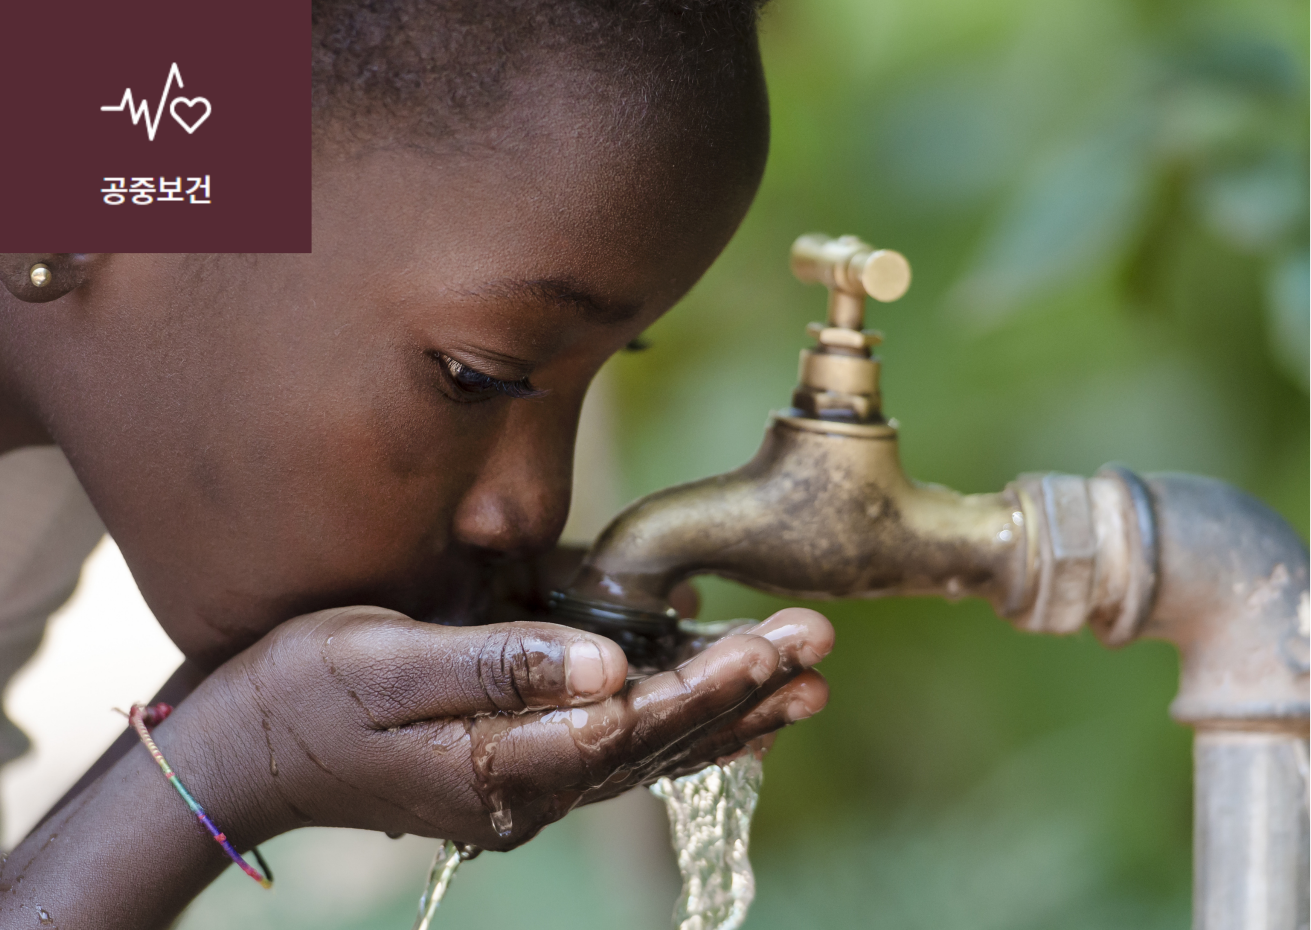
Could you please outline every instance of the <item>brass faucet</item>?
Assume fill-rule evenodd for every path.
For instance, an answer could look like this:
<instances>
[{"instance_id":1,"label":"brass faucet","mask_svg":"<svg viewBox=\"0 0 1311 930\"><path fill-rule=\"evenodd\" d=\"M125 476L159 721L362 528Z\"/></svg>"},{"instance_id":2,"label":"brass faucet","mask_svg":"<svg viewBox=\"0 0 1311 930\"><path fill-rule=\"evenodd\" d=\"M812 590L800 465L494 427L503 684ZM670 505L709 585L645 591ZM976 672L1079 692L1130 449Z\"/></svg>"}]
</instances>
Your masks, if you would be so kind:
<instances>
[{"instance_id":1,"label":"brass faucet","mask_svg":"<svg viewBox=\"0 0 1311 930\"><path fill-rule=\"evenodd\" d=\"M1176 473L1141 477L1110 465L1091 478L1057 474L1023 474L997 494L966 495L908 479L898 461L896 424L881 414L878 360L870 354L882 337L863 328L865 299L894 300L910 285L910 267L898 253L872 248L857 238L800 237L791 249L794 274L830 289L828 322L808 327L818 344L802 352L799 383L789 409L774 412L763 443L752 462L733 472L657 492L629 506L601 533L568 590L551 596L559 620L609 635L623 646L637 670L666 667L679 656L679 620L666 601L673 586L693 574L716 573L769 592L805 598L847 598L898 595L982 596L1021 630L1072 634L1086 625L1107 645L1118 646L1141 636L1172 641L1181 653L1180 687L1171 715L1196 730L1194 929L1241 930L1258 925L1271 930L1306 928L1308 916L1307 750L1311 617L1307 547L1294 529L1260 502L1219 481Z\"/></svg>"},{"instance_id":2,"label":"brass faucet","mask_svg":"<svg viewBox=\"0 0 1311 930\"><path fill-rule=\"evenodd\" d=\"M909 262L894 250L877 250L853 236L806 235L792 247L792 269L800 280L829 287L828 320L806 328L817 344L801 351L799 379L790 408L773 413L763 444L753 460L737 471L657 492L630 506L602 532L567 592L555 595L553 605L561 618L618 638L639 665L654 661L675 641L677 620L666 603L670 589L690 575L711 572L773 593L808 598L856 598L913 594L986 597L1004 615L1016 614L1027 602L1022 497L1014 490L970 496L908 479L899 461L896 423L883 417L879 385L880 362L870 351L882 341L881 333L863 328L867 296L885 302L899 299L910 286Z\"/></svg>"}]
</instances>

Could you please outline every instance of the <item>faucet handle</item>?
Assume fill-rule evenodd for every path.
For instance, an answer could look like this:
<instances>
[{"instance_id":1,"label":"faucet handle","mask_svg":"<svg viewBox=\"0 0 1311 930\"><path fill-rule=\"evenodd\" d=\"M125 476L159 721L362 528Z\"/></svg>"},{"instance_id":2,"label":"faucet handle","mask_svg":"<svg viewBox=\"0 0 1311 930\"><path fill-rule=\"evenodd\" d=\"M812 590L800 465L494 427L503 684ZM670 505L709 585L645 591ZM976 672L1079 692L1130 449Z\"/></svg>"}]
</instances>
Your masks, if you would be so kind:
<instances>
[{"instance_id":1,"label":"faucet handle","mask_svg":"<svg viewBox=\"0 0 1311 930\"><path fill-rule=\"evenodd\" d=\"M793 408L802 418L847 421L862 424L883 424L878 383L879 362L869 351L883 341L880 332L863 329L865 299L868 295L885 303L900 298L910 286L911 267L903 255L893 250L877 250L856 236L844 236L834 239L822 234L806 234L797 239L791 248L791 267L797 278L806 283L823 283L829 290L828 325L812 323L807 330L819 345L802 350L798 385L793 394Z\"/></svg>"},{"instance_id":2,"label":"faucet handle","mask_svg":"<svg viewBox=\"0 0 1311 930\"><path fill-rule=\"evenodd\" d=\"M905 294L910 285L911 273L909 262L901 253L887 249L875 249L856 236L848 235L834 239L822 234L807 234L798 238L791 248L791 267L796 277L804 283L820 283L835 291L860 299L867 295L882 302L895 301ZM830 324L859 330L862 320L856 319L853 324L846 319L830 319ZM835 307L840 304L849 306L857 301L833 301Z\"/></svg>"}]
</instances>

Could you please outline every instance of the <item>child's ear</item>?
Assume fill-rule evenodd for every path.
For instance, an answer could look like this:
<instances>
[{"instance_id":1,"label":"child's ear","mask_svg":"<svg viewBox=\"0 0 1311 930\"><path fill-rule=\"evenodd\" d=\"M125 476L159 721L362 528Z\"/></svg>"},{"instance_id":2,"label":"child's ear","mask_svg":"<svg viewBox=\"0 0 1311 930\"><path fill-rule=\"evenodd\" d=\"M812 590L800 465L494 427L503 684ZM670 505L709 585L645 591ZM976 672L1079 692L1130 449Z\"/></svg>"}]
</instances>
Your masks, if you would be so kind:
<instances>
[{"instance_id":1,"label":"child's ear","mask_svg":"<svg viewBox=\"0 0 1311 930\"><path fill-rule=\"evenodd\" d=\"M0 253L0 281L9 292L22 301L35 303L52 301L70 292L85 282L100 253Z\"/></svg>"}]
</instances>

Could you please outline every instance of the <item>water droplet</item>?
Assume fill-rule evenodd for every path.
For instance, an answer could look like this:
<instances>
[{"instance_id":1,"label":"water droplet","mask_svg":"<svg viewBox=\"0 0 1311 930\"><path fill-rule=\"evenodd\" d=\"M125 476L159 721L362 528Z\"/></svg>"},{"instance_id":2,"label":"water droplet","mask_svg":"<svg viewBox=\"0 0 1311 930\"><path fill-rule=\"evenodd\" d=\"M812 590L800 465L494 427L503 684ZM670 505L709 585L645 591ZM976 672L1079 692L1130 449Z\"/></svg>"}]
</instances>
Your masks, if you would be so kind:
<instances>
[{"instance_id":1,"label":"water droplet","mask_svg":"<svg viewBox=\"0 0 1311 930\"><path fill-rule=\"evenodd\" d=\"M496 752L501 740L514 726L514 717L508 714L497 714L479 718L468 725L474 781L474 788L488 813L494 830L502 838L509 836L512 830L511 805L512 798L508 798L503 776L495 769Z\"/></svg>"}]
</instances>

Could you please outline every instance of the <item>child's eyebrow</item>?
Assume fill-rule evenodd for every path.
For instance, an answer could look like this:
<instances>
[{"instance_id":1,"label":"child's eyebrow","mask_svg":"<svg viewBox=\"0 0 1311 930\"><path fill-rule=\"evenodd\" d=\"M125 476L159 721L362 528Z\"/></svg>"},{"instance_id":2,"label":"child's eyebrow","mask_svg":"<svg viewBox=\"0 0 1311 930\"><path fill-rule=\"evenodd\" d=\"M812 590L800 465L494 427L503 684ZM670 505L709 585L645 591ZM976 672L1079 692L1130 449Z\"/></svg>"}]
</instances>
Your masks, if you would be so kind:
<instances>
[{"instance_id":1,"label":"child's eyebrow","mask_svg":"<svg viewBox=\"0 0 1311 930\"><path fill-rule=\"evenodd\" d=\"M615 302L599 297L576 282L561 278L543 278L539 279L503 279L486 284L474 291L474 296L495 299L528 300L556 305L574 312L590 322L605 324L617 324L629 320L641 310L640 303Z\"/></svg>"}]
</instances>

